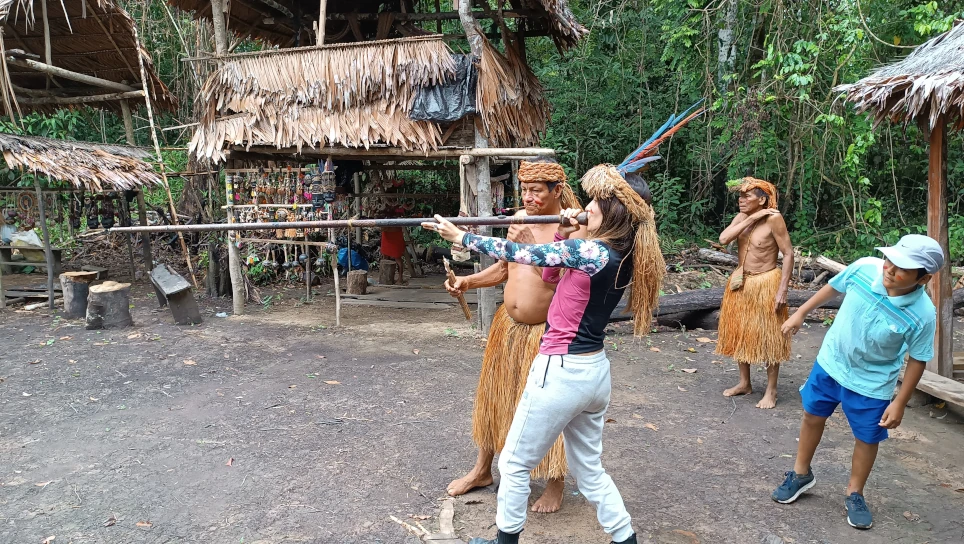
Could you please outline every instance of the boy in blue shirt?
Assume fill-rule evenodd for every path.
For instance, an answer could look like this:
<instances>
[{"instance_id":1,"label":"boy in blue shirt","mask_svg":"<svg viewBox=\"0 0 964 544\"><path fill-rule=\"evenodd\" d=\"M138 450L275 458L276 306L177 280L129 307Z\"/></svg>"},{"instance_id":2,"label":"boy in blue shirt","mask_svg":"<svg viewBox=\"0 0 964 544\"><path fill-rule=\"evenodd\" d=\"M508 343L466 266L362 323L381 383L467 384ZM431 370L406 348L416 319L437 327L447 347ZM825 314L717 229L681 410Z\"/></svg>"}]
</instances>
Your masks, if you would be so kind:
<instances>
[{"instance_id":1,"label":"boy in blue shirt","mask_svg":"<svg viewBox=\"0 0 964 544\"><path fill-rule=\"evenodd\" d=\"M878 248L886 259L867 257L856 261L835 277L794 313L782 326L783 334L792 335L799 330L807 314L840 293L846 293L840 309L822 344L812 371L801 390L804 412L795 465L772 495L773 500L783 504L790 504L816 483L810 464L822 436L827 419L840 404L856 438L846 502L848 524L860 530L872 527L872 516L863 497L863 490L876 458L879 443L888 437L887 431L900 425L906 405L921 378L926 362L932 358L936 321L936 310L923 287L944 264L944 254L939 244L927 236L908 234L892 247ZM891 400L905 356L908 362L902 385L896 397Z\"/></svg>"}]
</instances>

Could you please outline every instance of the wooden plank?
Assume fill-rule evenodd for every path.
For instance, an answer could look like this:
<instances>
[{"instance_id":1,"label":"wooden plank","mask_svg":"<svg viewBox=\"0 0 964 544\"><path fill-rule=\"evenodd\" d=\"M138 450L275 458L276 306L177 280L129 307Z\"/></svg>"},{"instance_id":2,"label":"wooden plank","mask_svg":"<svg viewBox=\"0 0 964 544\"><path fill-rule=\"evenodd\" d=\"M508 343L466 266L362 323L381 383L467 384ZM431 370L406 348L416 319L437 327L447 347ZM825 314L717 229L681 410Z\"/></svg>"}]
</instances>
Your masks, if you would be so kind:
<instances>
[{"instance_id":1,"label":"wooden plank","mask_svg":"<svg viewBox=\"0 0 964 544\"><path fill-rule=\"evenodd\" d=\"M917 389L930 395L958 406L964 408L964 384L950 378L939 375L930 371L925 371L917 387Z\"/></svg>"},{"instance_id":2,"label":"wooden plank","mask_svg":"<svg viewBox=\"0 0 964 544\"><path fill-rule=\"evenodd\" d=\"M947 193L947 124L945 116L941 116L931 131L930 138L928 177L928 235L938 241L943 249L945 257L944 267L935 275L929 286L932 300L937 310L937 328L935 336L935 357L927 363L927 369L941 376L949 378L953 375L953 316L952 285L949 252Z\"/></svg>"}]
</instances>

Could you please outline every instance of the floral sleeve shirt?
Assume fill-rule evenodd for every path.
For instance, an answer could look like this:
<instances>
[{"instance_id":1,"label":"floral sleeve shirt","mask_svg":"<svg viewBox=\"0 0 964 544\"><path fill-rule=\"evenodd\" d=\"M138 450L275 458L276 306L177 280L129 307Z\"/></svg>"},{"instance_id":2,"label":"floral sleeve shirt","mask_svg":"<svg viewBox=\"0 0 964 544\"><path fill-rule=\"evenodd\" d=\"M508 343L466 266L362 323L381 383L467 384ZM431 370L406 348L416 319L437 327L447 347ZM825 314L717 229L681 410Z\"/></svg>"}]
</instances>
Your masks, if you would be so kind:
<instances>
[{"instance_id":1,"label":"floral sleeve shirt","mask_svg":"<svg viewBox=\"0 0 964 544\"><path fill-rule=\"evenodd\" d=\"M502 239L467 234L463 237L462 245L473 251L485 254L499 260L541 267L543 280L558 285L548 310L546 331L543 336L539 352L548 355L574 355L598 352L604 348L605 328L628 282L628 278L618 281L622 256L603 242L593 240L556 238L555 242L548 244L521 244ZM631 267L623 267L623 276L630 272ZM559 276L563 268L570 269L565 275Z\"/></svg>"},{"instance_id":2,"label":"floral sleeve shirt","mask_svg":"<svg viewBox=\"0 0 964 544\"><path fill-rule=\"evenodd\" d=\"M485 254L495 259L520 264L554 268L568 268L583 271L591 277L604 268L610 259L610 249L594 240L576 239L561 239L549 244L522 244L499 238L482 236L466 233L463 238L462 245L472 251Z\"/></svg>"}]
</instances>

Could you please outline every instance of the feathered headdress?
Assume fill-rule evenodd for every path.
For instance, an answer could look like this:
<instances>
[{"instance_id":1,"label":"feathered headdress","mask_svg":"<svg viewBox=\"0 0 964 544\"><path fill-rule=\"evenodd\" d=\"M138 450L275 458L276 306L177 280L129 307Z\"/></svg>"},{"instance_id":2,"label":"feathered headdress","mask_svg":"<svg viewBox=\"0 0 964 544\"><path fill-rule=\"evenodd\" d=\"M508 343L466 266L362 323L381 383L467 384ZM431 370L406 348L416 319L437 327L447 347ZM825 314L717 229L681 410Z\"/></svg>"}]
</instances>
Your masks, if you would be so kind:
<instances>
[{"instance_id":1,"label":"feathered headdress","mask_svg":"<svg viewBox=\"0 0 964 544\"><path fill-rule=\"evenodd\" d=\"M634 335L640 336L648 332L653 310L658 304L659 294L666 269L659 243L653 208L629 185L625 178L626 174L637 171L647 164L661 157L655 154L659 145L671 137L677 131L703 112L704 108L695 109L701 104L701 100L679 115L675 114L643 144L629 155L618 165L600 164L587 171L581 179L582 189L594 199L617 198L626 208L632 222L637 224L633 253L633 271L630 296L626 311L633 311Z\"/></svg>"}]
</instances>

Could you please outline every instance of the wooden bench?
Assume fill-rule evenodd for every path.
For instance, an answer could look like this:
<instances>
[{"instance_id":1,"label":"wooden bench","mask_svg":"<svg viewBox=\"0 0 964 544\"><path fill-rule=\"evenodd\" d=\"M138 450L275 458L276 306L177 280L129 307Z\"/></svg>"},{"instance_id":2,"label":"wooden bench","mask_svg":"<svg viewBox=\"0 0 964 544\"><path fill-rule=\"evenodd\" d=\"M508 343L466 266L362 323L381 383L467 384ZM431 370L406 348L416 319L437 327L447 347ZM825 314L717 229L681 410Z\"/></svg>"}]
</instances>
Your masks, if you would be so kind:
<instances>
[{"instance_id":1,"label":"wooden bench","mask_svg":"<svg viewBox=\"0 0 964 544\"><path fill-rule=\"evenodd\" d=\"M151 280L157 294L159 303L162 307L166 304L170 306L176 324L181 325L200 324L202 320L191 284L166 264L158 264L150 274Z\"/></svg>"},{"instance_id":2,"label":"wooden bench","mask_svg":"<svg viewBox=\"0 0 964 544\"><path fill-rule=\"evenodd\" d=\"M43 248L23 247L4 245L0 245L0 273L9 274L13 274L13 267L25 267L29 266L42 267L47 267L47 262L13 261L13 249L24 249L38 251L43 251ZM54 275L56 276L60 274L62 270L61 261L62 263L62 254L63 250L59 248L52 248L54 267Z\"/></svg>"}]
</instances>

